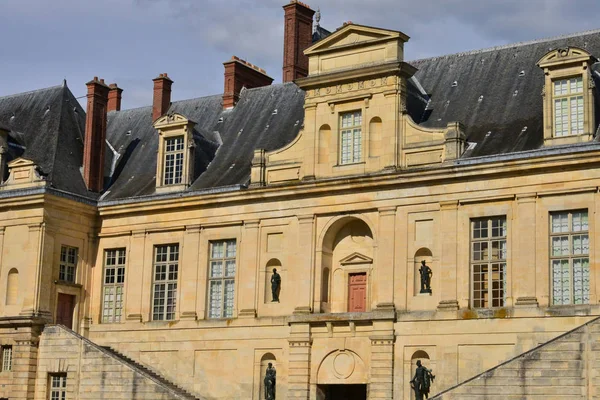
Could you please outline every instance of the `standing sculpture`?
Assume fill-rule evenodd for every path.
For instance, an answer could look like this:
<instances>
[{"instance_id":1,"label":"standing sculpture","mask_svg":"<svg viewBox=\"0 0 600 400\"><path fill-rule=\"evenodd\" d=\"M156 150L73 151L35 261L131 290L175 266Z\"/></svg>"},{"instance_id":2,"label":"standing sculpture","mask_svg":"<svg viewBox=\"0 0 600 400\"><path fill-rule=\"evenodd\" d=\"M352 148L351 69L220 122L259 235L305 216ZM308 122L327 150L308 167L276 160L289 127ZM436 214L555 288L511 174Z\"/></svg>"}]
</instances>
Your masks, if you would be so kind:
<instances>
[{"instance_id":1,"label":"standing sculpture","mask_svg":"<svg viewBox=\"0 0 600 400\"><path fill-rule=\"evenodd\" d=\"M281 287L281 278L279 274L277 272L276 268L273 268L273 274L271 278L272 301L273 302L279 302L279 295Z\"/></svg>"},{"instance_id":2,"label":"standing sculpture","mask_svg":"<svg viewBox=\"0 0 600 400\"><path fill-rule=\"evenodd\" d=\"M433 274L431 269L428 265L427 267L425 260L422 260L421 263L422 264L419 270L420 274L421 288L420 293L432 293L431 286L431 278Z\"/></svg>"},{"instance_id":3,"label":"standing sculpture","mask_svg":"<svg viewBox=\"0 0 600 400\"><path fill-rule=\"evenodd\" d=\"M276 371L271 362L269 361L264 380L265 396L265 400L276 400Z\"/></svg>"},{"instance_id":4,"label":"standing sculpture","mask_svg":"<svg viewBox=\"0 0 600 400\"><path fill-rule=\"evenodd\" d=\"M418 400L428 399L430 391L431 383L434 381L435 377L432 373L432 370L428 369L422 365L419 359L416 364L417 368L415 374L413 378L410 382L411 386L415 393L415 399Z\"/></svg>"}]
</instances>

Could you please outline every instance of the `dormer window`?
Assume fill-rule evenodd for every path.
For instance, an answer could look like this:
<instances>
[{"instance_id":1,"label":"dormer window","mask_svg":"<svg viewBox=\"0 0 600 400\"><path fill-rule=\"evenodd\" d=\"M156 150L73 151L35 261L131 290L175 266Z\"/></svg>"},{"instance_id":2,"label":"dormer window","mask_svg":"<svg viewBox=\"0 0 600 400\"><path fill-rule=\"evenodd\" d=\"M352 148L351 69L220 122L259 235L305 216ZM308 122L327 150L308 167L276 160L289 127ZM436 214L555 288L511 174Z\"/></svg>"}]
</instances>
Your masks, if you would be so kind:
<instances>
[{"instance_id":1,"label":"dormer window","mask_svg":"<svg viewBox=\"0 0 600 400\"><path fill-rule=\"evenodd\" d=\"M592 78L590 74L590 65L597 60L585 50L573 47L551 50L538 62L538 66L544 70L545 78L545 86L542 93L544 97L544 145L550 145L569 144L588 141L592 139L595 127L594 104L594 87Z\"/></svg>"},{"instance_id":2,"label":"dormer window","mask_svg":"<svg viewBox=\"0 0 600 400\"><path fill-rule=\"evenodd\" d=\"M193 130L195 123L189 120L182 115L178 114L169 114L159 118L154 124L159 134L159 139L156 178L156 189L157 193L185 190L192 182L194 175L193 167L194 163L194 149Z\"/></svg>"},{"instance_id":3,"label":"dormer window","mask_svg":"<svg viewBox=\"0 0 600 400\"><path fill-rule=\"evenodd\" d=\"M573 78L557 80L553 82L554 90L554 136L559 137L571 135L584 134L584 107L583 84L583 78L579 76Z\"/></svg>"},{"instance_id":4,"label":"dormer window","mask_svg":"<svg viewBox=\"0 0 600 400\"><path fill-rule=\"evenodd\" d=\"M165 139L164 173L164 185L180 184L182 182L183 174L184 150L184 137L181 136Z\"/></svg>"},{"instance_id":5,"label":"dormer window","mask_svg":"<svg viewBox=\"0 0 600 400\"><path fill-rule=\"evenodd\" d=\"M362 115L361 111L355 111L346 113L340 114L340 147L340 164L351 164L361 162L362 158Z\"/></svg>"}]
</instances>

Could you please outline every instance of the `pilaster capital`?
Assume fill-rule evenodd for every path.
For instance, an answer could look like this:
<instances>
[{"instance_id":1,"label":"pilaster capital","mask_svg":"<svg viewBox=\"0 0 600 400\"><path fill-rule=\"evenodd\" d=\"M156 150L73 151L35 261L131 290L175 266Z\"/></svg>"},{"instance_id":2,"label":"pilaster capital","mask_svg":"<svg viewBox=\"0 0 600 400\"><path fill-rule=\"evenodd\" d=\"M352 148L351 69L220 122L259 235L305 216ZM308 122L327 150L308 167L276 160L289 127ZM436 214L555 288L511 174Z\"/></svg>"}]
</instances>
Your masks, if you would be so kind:
<instances>
[{"instance_id":1,"label":"pilaster capital","mask_svg":"<svg viewBox=\"0 0 600 400\"><path fill-rule=\"evenodd\" d=\"M1 226L0 227L0 235L4 235L5 231L5 228L7 227Z\"/></svg>"},{"instance_id":2,"label":"pilaster capital","mask_svg":"<svg viewBox=\"0 0 600 400\"><path fill-rule=\"evenodd\" d=\"M395 340L395 336L393 334L391 335L374 335L369 337L372 346L378 346L393 345Z\"/></svg>"},{"instance_id":3,"label":"pilaster capital","mask_svg":"<svg viewBox=\"0 0 600 400\"><path fill-rule=\"evenodd\" d=\"M459 200L450 200L448 201L440 201L439 203L441 212L442 211L449 211L458 209L459 204Z\"/></svg>"},{"instance_id":4,"label":"pilaster capital","mask_svg":"<svg viewBox=\"0 0 600 400\"><path fill-rule=\"evenodd\" d=\"M29 233L30 232L38 232L44 227L44 223L42 222L37 222L39 223L28 224Z\"/></svg>"},{"instance_id":5,"label":"pilaster capital","mask_svg":"<svg viewBox=\"0 0 600 400\"><path fill-rule=\"evenodd\" d=\"M378 209L379 215L383 217L384 216L395 216L397 208L396 206L389 206L387 207L382 207Z\"/></svg>"},{"instance_id":6,"label":"pilaster capital","mask_svg":"<svg viewBox=\"0 0 600 400\"><path fill-rule=\"evenodd\" d=\"M256 219L258 220L245 220L244 223L244 228L247 229L258 229L260 225L260 220Z\"/></svg>"},{"instance_id":7,"label":"pilaster capital","mask_svg":"<svg viewBox=\"0 0 600 400\"><path fill-rule=\"evenodd\" d=\"M532 203L536 202L537 197L537 193L526 193L524 194L518 194L516 195L516 199L517 203Z\"/></svg>"},{"instance_id":8,"label":"pilaster capital","mask_svg":"<svg viewBox=\"0 0 600 400\"><path fill-rule=\"evenodd\" d=\"M146 234L146 230L144 229L141 229L137 230L132 230L131 232L131 236L135 238L137 238L144 237Z\"/></svg>"},{"instance_id":9,"label":"pilaster capital","mask_svg":"<svg viewBox=\"0 0 600 400\"><path fill-rule=\"evenodd\" d=\"M311 215L299 215L297 216L299 224L311 224L314 222L314 218L315 218L314 214L309 214Z\"/></svg>"},{"instance_id":10,"label":"pilaster capital","mask_svg":"<svg viewBox=\"0 0 600 400\"><path fill-rule=\"evenodd\" d=\"M195 224L191 225L186 225L185 228L185 233L188 234L194 234L198 233L202 230L202 226L199 224Z\"/></svg>"}]
</instances>

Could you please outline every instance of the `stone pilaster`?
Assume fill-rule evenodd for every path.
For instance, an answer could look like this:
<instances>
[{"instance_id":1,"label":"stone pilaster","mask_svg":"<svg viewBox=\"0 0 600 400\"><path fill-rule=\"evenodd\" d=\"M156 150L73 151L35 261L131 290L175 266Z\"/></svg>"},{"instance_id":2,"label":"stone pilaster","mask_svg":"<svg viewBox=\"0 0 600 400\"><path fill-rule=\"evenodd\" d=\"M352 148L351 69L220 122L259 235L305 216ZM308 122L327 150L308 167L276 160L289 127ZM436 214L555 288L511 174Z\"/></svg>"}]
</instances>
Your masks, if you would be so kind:
<instances>
[{"instance_id":1,"label":"stone pilaster","mask_svg":"<svg viewBox=\"0 0 600 400\"><path fill-rule=\"evenodd\" d=\"M374 321L373 333L370 337L371 343L371 358L370 371L369 394L369 400L376 399L380 399L393 400L393 381L394 373L393 369L394 351L394 338L393 321Z\"/></svg>"},{"instance_id":2,"label":"stone pilaster","mask_svg":"<svg viewBox=\"0 0 600 400\"><path fill-rule=\"evenodd\" d=\"M442 247L440 269L440 279L442 283L440 286L441 296L438 308L441 311L456 311L459 307L457 297L457 234L458 222L457 218L458 212L458 201L453 201L446 201L440 202L441 222L440 230L441 228Z\"/></svg>"},{"instance_id":3,"label":"stone pilaster","mask_svg":"<svg viewBox=\"0 0 600 400\"><path fill-rule=\"evenodd\" d=\"M13 377L13 389L9 398L23 400L33 400L35 393L35 384L37 369L38 347L39 338L31 338L23 339L16 339L16 345L13 349L13 367L12 371Z\"/></svg>"},{"instance_id":4,"label":"stone pilaster","mask_svg":"<svg viewBox=\"0 0 600 400\"><path fill-rule=\"evenodd\" d=\"M288 387L288 399L299 399L308 400L310 397L310 375L311 353L312 340L310 336L310 327L308 323L303 323L299 324L292 324L290 337L288 340L289 344Z\"/></svg>"},{"instance_id":5,"label":"stone pilaster","mask_svg":"<svg viewBox=\"0 0 600 400\"><path fill-rule=\"evenodd\" d=\"M295 310L294 313L298 314L309 313L313 310L311 307L314 288L313 286L314 282L313 277L315 276L314 269L314 215L307 215L303 216L298 216L298 244L296 256L298 268L302 271L303 280L294 283L299 287Z\"/></svg>"},{"instance_id":6,"label":"stone pilaster","mask_svg":"<svg viewBox=\"0 0 600 400\"><path fill-rule=\"evenodd\" d=\"M24 278L28 283L27 288L23 293L23 302L21 315L30 316L36 314L39 310L38 306L39 298L40 284L42 279L41 272L42 267L41 262L44 234L44 223L37 223L28 225L29 231L28 245L29 249L29 265L24 271Z\"/></svg>"},{"instance_id":7,"label":"stone pilaster","mask_svg":"<svg viewBox=\"0 0 600 400\"><path fill-rule=\"evenodd\" d=\"M377 309L394 309L394 276L395 254L395 227L396 207L387 207L379 210L379 224L378 253L376 269L376 284L377 290L376 295Z\"/></svg>"},{"instance_id":8,"label":"stone pilaster","mask_svg":"<svg viewBox=\"0 0 600 400\"><path fill-rule=\"evenodd\" d=\"M536 231L536 193L531 194L518 195L516 200L517 204L517 215L515 219L515 225L512 230L514 236L515 252L512 258L514 260L518 260L518 268L512 268L513 296L515 300L514 305L518 307L536 307L538 303L536 295L536 253L535 242L537 238Z\"/></svg>"},{"instance_id":9,"label":"stone pilaster","mask_svg":"<svg viewBox=\"0 0 600 400\"><path fill-rule=\"evenodd\" d=\"M132 232L129 251L126 256L126 277L127 285L126 289L125 316L127 321L142 322L142 297L144 281L144 268L145 250L146 234L145 230L138 230ZM127 276L136 277L138 279L128 279Z\"/></svg>"},{"instance_id":10,"label":"stone pilaster","mask_svg":"<svg viewBox=\"0 0 600 400\"><path fill-rule=\"evenodd\" d=\"M240 277L239 290L239 317L248 317L252 318L256 316L256 300L258 261L259 239L259 234L260 220L244 221L243 234L241 244L241 258L239 271Z\"/></svg>"},{"instance_id":11,"label":"stone pilaster","mask_svg":"<svg viewBox=\"0 0 600 400\"><path fill-rule=\"evenodd\" d=\"M181 275L180 311L180 319L186 319L197 320L197 315L196 306L198 289L197 291L199 256L199 245L201 225L187 225L183 239L183 257L180 265Z\"/></svg>"}]
</instances>

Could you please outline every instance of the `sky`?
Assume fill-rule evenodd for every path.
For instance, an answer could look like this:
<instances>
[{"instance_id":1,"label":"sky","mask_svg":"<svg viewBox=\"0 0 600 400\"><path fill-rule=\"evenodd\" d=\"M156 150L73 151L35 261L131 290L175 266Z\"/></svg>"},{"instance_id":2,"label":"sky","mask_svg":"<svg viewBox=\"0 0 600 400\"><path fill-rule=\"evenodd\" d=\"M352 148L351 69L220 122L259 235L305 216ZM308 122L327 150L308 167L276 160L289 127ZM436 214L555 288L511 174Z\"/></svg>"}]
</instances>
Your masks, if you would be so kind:
<instances>
[{"instance_id":1,"label":"sky","mask_svg":"<svg viewBox=\"0 0 600 400\"><path fill-rule=\"evenodd\" d=\"M61 84L64 78L75 96L85 96L85 83L97 75L108 83L116 82L123 90L123 109L152 104L152 79L165 71L174 80L172 101L223 93L223 62L235 55L263 68L276 82L281 82L283 43L283 6L287 0L0 0L0 96L12 94ZM405 61L596 29L600 29L600 0L304 0L312 8L321 10L321 26L330 30L340 27L345 21L402 31L411 37L405 48Z\"/></svg>"}]
</instances>

